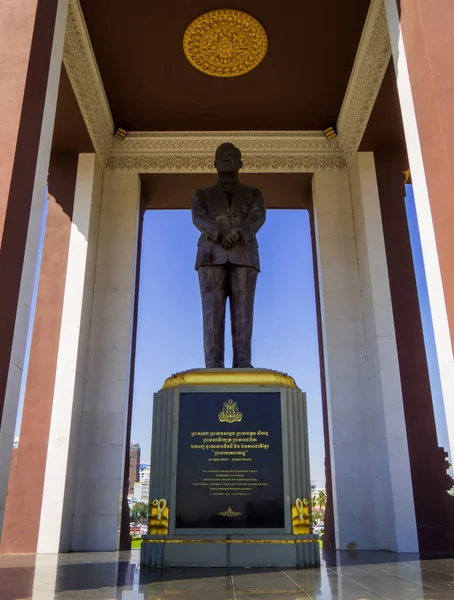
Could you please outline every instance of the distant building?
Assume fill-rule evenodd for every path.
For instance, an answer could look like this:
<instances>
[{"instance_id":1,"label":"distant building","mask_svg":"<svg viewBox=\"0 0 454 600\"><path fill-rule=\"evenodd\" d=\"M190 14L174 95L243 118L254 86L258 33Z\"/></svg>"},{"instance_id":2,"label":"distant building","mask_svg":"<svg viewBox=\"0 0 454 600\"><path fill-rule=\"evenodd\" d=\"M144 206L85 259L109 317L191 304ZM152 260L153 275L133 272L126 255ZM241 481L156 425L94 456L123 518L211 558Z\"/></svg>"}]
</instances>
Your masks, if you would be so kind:
<instances>
[{"instance_id":1,"label":"distant building","mask_svg":"<svg viewBox=\"0 0 454 600\"><path fill-rule=\"evenodd\" d=\"M130 446L129 463L129 483L128 492L130 495L134 494L134 484L139 481L140 455L140 445L134 441Z\"/></svg>"},{"instance_id":2,"label":"distant building","mask_svg":"<svg viewBox=\"0 0 454 600\"><path fill-rule=\"evenodd\" d=\"M134 489L133 494L135 502L143 502L148 504L149 500L149 482L141 482L139 481L134 483Z\"/></svg>"},{"instance_id":3,"label":"distant building","mask_svg":"<svg viewBox=\"0 0 454 600\"><path fill-rule=\"evenodd\" d=\"M139 481L142 482L150 482L151 466L151 465L146 464L142 464L140 465L139 474Z\"/></svg>"}]
</instances>

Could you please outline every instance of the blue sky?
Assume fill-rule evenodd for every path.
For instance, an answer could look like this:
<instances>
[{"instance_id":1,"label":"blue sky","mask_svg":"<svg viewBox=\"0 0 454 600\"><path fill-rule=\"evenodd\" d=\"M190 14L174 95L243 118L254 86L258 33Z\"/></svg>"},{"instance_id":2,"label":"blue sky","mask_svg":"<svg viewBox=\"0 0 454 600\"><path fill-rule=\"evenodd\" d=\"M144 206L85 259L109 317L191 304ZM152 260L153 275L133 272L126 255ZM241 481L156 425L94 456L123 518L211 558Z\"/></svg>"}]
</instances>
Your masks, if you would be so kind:
<instances>
[{"instance_id":1,"label":"blue sky","mask_svg":"<svg viewBox=\"0 0 454 600\"><path fill-rule=\"evenodd\" d=\"M142 248L135 383L132 429L132 439L141 445L141 462L149 462L153 392L160 390L165 378L175 372L204 366L202 342L202 317L200 296L194 264L199 233L193 225L190 210L154 211L145 213ZM268 210L266 223L258 234L262 270L258 279L255 307L253 345L253 366L280 370L293 376L299 386L307 395L311 464L311 478L320 486L324 486L324 450L317 329L312 254L308 212L304 210ZM230 324L227 319L226 330L226 366L230 366L232 358Z\"/></svg>"},{"instance_id":2,"label":"blue sky","mask_svg":"<svg viewBox=\"0 0 454 600\"><path fill-rule=\"evenodd\" d=\"M437 433L439 445L449 452L449 443L440 378L431 313L430 308L428 290L424 267L423 258L412 185L406 185L406 209L413 257L423 330L433 402Z\"/></svg>"},{"instance_id":3,"label":"blue sky","mask_svg":"<svg viewBox=\"0 0 454 600\"><path fill-rule=\"evenodd\" d=\"M46 185L44 197L43 210L41 222L40 236L38 244L38 249L35 272L34 283L31 302L31 307L29 319L29 329L26 342L23 371L21 381L21 385L15 431L15 438L19 438L23 411L30 354L34 320L36 309L36 304L38 292L40 271L43 251L44 239L48 210L48 189Z\"/></svg>"}]
</instances>

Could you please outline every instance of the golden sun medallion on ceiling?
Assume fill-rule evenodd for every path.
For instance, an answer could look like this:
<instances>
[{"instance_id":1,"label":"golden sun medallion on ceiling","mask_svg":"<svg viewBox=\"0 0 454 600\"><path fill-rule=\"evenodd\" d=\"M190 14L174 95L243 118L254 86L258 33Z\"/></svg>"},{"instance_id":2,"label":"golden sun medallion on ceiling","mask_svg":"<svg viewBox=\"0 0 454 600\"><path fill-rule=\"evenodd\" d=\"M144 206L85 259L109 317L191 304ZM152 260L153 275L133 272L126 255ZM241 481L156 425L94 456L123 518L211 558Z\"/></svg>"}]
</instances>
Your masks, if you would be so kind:
<instances>
[{"instance_id":1,"label":"golden sun medallion on ceiling","mask_svg":"<svg viewBox=\"0 0 454 600\"><path fill-rule=\"evenodd\" d=\"M248 73L260 64L267 52L268 40L264 27L253 17L241 11L230 9L219 9L202 14L189 25L184 35L183 44L184 52L188 60L195 68L208 75L219 77L234 77Z\"/></svg>"}]
</instances>

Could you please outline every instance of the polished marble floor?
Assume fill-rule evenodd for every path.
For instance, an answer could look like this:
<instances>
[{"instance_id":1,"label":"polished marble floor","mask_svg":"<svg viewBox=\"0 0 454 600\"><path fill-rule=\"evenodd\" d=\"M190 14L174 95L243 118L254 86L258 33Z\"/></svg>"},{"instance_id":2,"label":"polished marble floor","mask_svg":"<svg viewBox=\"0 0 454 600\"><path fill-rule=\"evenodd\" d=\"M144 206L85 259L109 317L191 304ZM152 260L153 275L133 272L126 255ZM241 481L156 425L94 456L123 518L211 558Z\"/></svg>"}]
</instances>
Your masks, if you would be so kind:
<instances>
[{"instance_id":1,"label":"polished marble floor","mask_svg":"<svg viewBox=\"0 0 454 600\"><path fill-rule=\"evenodd\" d=\"M128 553L69 554L57 556L0 556L0 600L165 600L182 598L192 600L304 600L311 598L319 600L420 599L431 600L454 599L454 558L441 558L420 560L414 555L398 555L387 553L343 552L323 561L321 569L294 570L254 569L233 569L229 570L207 569L139 569L139 551Z\"/></svg>"}]
</instances>

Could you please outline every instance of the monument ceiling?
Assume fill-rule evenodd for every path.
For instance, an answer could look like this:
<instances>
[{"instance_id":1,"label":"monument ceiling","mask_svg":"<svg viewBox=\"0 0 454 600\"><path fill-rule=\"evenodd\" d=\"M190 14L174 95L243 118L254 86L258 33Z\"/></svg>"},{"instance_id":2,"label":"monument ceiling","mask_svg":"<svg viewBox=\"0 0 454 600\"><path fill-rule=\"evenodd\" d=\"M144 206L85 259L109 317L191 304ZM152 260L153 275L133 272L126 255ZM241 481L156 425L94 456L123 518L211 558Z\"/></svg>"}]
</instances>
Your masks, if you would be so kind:
<instances>
[{"instance_id":1,"label":"monument ceiling","mask_svg":"<svg viewBox=\"0 0 454 600\"><path fill-rule=\"evenodd\" d=\"M248 74L232 78L210 77L195 69L185 57L182 44L184 32L193 19L206 11L226 7L225 2L200 0L168 0L164 3L145 0L80 0L88 30L115 124L135 131L289 130L320 130L336 122L346 90L370 2L366 0L282 0L278 2L264 2L260 0L241 0L233 7L250 14L260 21L267 32L269 43L267 54L261 64Z\"/></svg>"},{"instance_id":2,"label":"monument ceiling","mask_svg":"<svg viewBox=\"0 0 454 600\"><path fill-rule=\"evenodd\" d=\"M64 66L62 66L59 88L56 114L52 145L52 151L68 153L75 152L79 153L88 152L93 152L93 145L83 118L78 106L73 90Z\"/></svg>"},{"instance_id":3,"label":"monument ceiling","mask_svg":"<svg viewBox=\"0 0 454 600\"><path fill-rule=\"evenodd\" d=\"M391 61L386 72L366 129L359 148L360 151L392 151L406 154L406 144L402 121L395 75L394 66Z\"/></svg>"},{"instance_id":4,"label":"monument ceiling","mask_svg":"<svg viewBox=\"0 0 454 600\"><path fill-rule=\"evenodd\" d=\"M260 6L258 0L245 0L236 8L254 16L265 26L268 46L264 59L248 74L231 78L209 76L193 67L183 52L183 37L188 25L204 11L225 5L208 5L202 2L191 8L180 0L170 0L170 5L137 0L129 4L119 0L70 0L65 45L53 144L53 152L96 152L103 167L146 173L212 173L212 154L218 144L228 138L242 147L245 173L312 173L318 170L346 168L357 150L372 150L404 147L401 117L384 6L380 0L345 0L342 4L333 0L314 3L285 0L278 6ZM327 140L321 129L336 124L339 136L334 140ZM115 139L112 134L118 125L130 131L125 140Z\"/></svg>"}]
</instances>

